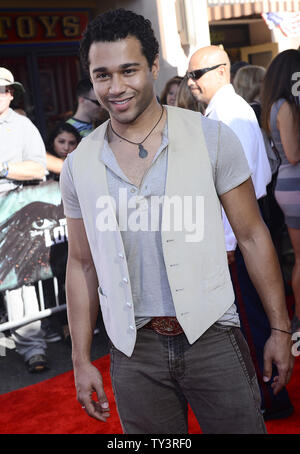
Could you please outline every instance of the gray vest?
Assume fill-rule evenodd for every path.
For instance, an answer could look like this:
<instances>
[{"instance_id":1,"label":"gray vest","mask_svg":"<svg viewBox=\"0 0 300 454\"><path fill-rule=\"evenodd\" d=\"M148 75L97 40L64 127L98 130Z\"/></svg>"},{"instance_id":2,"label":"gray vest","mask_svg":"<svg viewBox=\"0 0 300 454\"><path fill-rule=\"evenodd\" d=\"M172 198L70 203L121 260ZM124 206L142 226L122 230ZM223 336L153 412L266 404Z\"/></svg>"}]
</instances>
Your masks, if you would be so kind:
<instances>
[{"instance_id":1,"label":"gray vest","mask_svg":"<svg viewBox=\"0 0 300 454\"><path fill-rule=\"evenodd\" d=\"M219 319L234 302L234 295L228 268L220 203L215 189L210 161L201 125L200 113L167 106L169 142L168 151L168 165L165 196L169 202L173 198L182 200L184 210L186 197L195 202L192 206L196 206L196 199L203 208L203 234L199 241L191 241L191 234L183 221L182 228L178 229L179 223L170 207L170 203L164 202L161 234L164 259L177 318L183 329L190 344L194 342L215 322ZM98 290L102 314L107 333L115 347L128 356L132 354L136 339L135 317L128 269L121 235L117 224L114 207L109 197L105 166L101 160L101 151L107 126L107 121L82 141L74 153L72 173L74 183L81 209L84 223L99 282ZM104 208L106 212L110 229L105 230L99 225L98 217Z\"/></svg>"}]
</instances>

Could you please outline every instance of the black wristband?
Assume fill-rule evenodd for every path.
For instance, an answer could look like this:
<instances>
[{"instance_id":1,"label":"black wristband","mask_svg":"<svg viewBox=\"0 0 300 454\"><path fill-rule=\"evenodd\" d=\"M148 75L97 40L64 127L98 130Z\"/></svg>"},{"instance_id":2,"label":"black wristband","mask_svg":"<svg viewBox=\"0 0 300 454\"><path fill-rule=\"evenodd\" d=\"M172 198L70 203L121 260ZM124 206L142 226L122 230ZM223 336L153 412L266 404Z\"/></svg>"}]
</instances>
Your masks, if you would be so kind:
<instances>
[{"instance_id":1,"label":"black wristband","mask_svg":"<svg viewBox=\"0 0 300 454\"><path fill-rule=\"evenodd\" d=\"M271 327L271 330L275 330L278 331L291 335L292 333L293 332L283 330L281 329Z\"/></svg>"}]
</instances>

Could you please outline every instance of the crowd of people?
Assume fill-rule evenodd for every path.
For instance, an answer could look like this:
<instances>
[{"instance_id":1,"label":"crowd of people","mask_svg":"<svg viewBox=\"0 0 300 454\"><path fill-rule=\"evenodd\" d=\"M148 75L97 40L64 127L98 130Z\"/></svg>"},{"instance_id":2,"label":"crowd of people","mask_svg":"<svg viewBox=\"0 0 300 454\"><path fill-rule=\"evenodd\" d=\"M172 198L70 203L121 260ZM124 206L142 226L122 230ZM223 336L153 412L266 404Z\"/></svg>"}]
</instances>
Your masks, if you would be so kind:
<instances>
[{"instance_id":1,"label":"crowd of people","mask_svg":"<svg viewBox=\"0 0 300 454\"><path fill-rule=\"evenodd\" d=\"M81 44L81 57L92 77L77 84L77 108L72 117L51 131L45 144L32 121L9 108L17 83L9 69L0 67L0 201L22 181L49 179L60 181L69 234L69 253L66 289L68 296L68 322L72 338L74 369L78 400L89 415L104 422L109 416L109 407L99 374L87 360L100 300L104 324L111 340L112 382L124 433L180 433L187 430L187 401L191 404L202 428L208 433L265 433L264 421L290 416L294 410L286 386L292 372L291 335L300 332L300 95L293 75L300 72L300 50L290 49L279 53L266 68L243 62L232 64L226 51L216 45L200 48L191 56L185 77L176 75L168 81L159 97L153 87L159 71L157 42L147 20L124 10L117 10L97 17L87 28ZM151 196L178 193L206 194L211 206L205 213L207 225L205 240L191 247L181 244L181 237L175 233L166 239L162 232L122 232L122 238L99 234L88 220L96 216L96 198L109 192L115 196L123 188L144 200ZM11 331L16 345L30 373L47 369L46 342L59 340L47 322L36 321ZM284 282L280 265L280 237L286 228L295 255L291 283L295 303L291 325L285 302L285 293L288 283ZM15 319L38 308L35 285L10 290L6 303L12 306ZM167 373L164 355L167 350L178 359ZM97 391L100 405L92 400L92 391ZM222 202L222 216L218 215L217 200ZM197 380L206 394L205 400L196 385ZM154 393L161 404L151 405ZM128 267L117 261L126 257ZM178 366L186 360L185 373ZM134 98L141 100L131 109ZM110 85L115 73L117 82ZM214 372L217 363L221 373ZM96 159L99 149L102 160Z\"/></svg>"},{"instance_id":2,"label":"crowd of people","mask_svg":"<svg viewBox=\"0 0 300 454\"><path fill-rule=\"evenodd\" d=\"M91 82L87 77L79 81L76 91L76 108L72 117L55 125L48 133L47 139L43 140L38 130L28 117L26 111L18 107L18 103L14 104L14 97L19 98L25 91L23 85L14 80L14 76L9 69L1 67L0 72L0 100L1 104L0 119L1 148L0 152L2 165L0 188L1 199L3 200L9 192L16 189L21 190L23 183L50 180L59 181L59 177L65 157L76 148L83 137L85 137L107 118L107 114L96 99ZM16 329L11 330L11 336L15 343L17 352L23 357L28 372L41 372L49 367L47 356L47 342L54 342L69 336L66 326L67 322L63 323L61 334L57 329L57 324L52 323L47 318L29 323ZM21 288L10 290L0 296L7 307L9 303L9 321L14 322L39 311L39 300L37 284L32 283ZM44 280L43 289L46 308L54 305L54 293L52 280ZM59 278L61 300L64 301L64 283Z\"/></svg>"},{"instance_id":3,"label":"crowd of people","mask_svg":"<svg viewBox=\"0 0 300 454\"><path fill-rule=\"evenodd\" d=\"M300 123L299 94L293 94L294 74L300 69L300 51L293 49L281 52L271 63L267 69L244 62L237 62L232 66L225 51L214 46L201 49L193 55L190 61L190 72L175 86L176 77L169 80L163 93L164 99L167 99L168 89L176 99L170 105L196 110L213 119L222 121L234 131L243 145L252 174L252 178L262 216L268 227L279 257L281 258L280 240L287 227L295 258L291 283L295 300L294 315L292 321L292 333L300 332L299 314L300 310L299 246L300 196L299 190L300 172ZM224 225L229 267L234 261L237 269L231 273L242 330L251 348L252 359L255 365L261 392L265 420L288 416L294 411L285 388L275 397L271 389L263 381L263 349L270 330L269 322L259 296L249 277L239 248L236 244L232 230L226 221L226 216L223 212ZM210 73L206 80L202 79L205 72L193 74L196 68L204 68ZM283 104L286 108L278 119L279 109ZM283 72L279 69L283 67L288 69ZM281 117L281 130L278 122Z\"/></svg>"}]
</instances>

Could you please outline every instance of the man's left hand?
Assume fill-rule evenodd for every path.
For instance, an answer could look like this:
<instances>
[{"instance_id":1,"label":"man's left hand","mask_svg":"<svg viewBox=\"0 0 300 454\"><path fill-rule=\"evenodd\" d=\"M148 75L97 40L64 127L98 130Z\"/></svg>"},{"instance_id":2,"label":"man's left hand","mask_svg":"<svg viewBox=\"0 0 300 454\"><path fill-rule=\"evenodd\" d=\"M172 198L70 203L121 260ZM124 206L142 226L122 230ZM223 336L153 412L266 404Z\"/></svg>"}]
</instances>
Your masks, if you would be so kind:
<instances>
[{"instance_id":1,"label":"man's left hand","mask_svg":"<svg viewBox=\"0 0 300 454\"><path fill-rule=\"evenodd\" d=\"M264 382L269 382L272 376L272 364L276 365L278 371L278 375L274 377L271 386L275 395L279 393L282 388L290 381L294 363L294 359L292 355L292 340L290 334L283 332L272 330L271 336L270 336L265 345L264 352L264 369L263 378Z\"/></svg>"}]
</instances>

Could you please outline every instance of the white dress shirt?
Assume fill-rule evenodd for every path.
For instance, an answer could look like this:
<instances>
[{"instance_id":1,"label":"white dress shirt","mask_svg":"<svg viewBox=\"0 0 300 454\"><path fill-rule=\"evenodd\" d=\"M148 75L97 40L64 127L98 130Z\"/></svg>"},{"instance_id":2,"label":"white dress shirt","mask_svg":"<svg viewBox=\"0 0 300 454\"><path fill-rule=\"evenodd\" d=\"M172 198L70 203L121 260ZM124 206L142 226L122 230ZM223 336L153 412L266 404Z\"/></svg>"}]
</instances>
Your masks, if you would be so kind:
<instances>
[{"instance_id":1,"label":"white dress shirt","mask_svg":"<svg viewBox=\"0 0 300 454\"><path fill-rule=\"evenodd\" d=\"M211 100L206 109L205 115L212 119L219 120L226 124L235 132L241 143L245 153L252 175L252 179L257 199L266 195L266 187L270 182L272 177L271 170L266 151L263 137L253 109L242 97L237 94L231 84L227 84L218 90ZM236 239L226 216L223 211L223 219L225 234L227 251L235 250L237 243Z\"/></svg>"}]
</instances>

